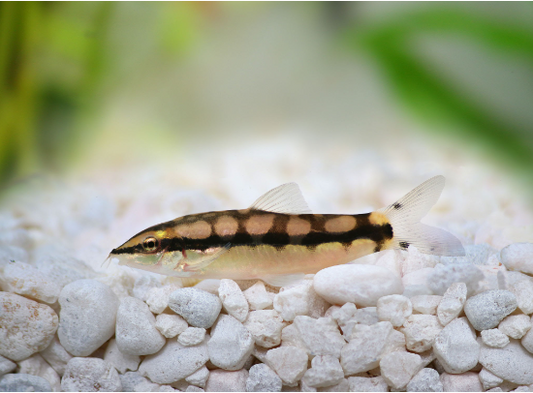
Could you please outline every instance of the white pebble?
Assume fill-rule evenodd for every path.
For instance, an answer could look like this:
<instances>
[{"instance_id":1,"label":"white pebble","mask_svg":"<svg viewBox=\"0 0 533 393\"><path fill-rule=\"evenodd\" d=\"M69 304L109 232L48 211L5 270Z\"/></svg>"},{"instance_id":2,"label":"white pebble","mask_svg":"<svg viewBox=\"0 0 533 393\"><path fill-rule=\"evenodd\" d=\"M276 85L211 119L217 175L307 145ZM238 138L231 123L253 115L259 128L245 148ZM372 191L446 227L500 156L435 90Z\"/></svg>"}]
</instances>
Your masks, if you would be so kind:
<instances>
[{"instance_id":1,"label":"white pebble","mask_svg":"<svg viewBox=\"0 0 533 393\"><path fill-rule=\"evenodd\" d=\"M254 340L251 333L240 322L230 315L221 314L211 330L211 336L207 344L210 361L216 366L225 370L240 370L252 352L254 345Z\"/></svg>"},{"instance_id":2,"label":"white pebble","mask_svg":"<svg viewBox=\"0 0 533 393\"><path fill-rule=\"evenodd\" d=\"M88 358L74 357L68 363L65 372L61 381L61 390L66 392L73 391L81 392L86 391L105 391L118 392L122 391L122 385L117 371L112 365L99 358Z\"/></svg>"},{"instance_id":3,"label":"white pebble","mask_svg":"<svg viewBox=\"0 0 533 393\"><path fill-rule=\"evenodd\" d=\"M491 373L491 372L484 368L482 368L482 369L479 373L479 379L482 385L484 390L486 390L499 386L503 381L503 379Z\"/></svg>"},{"instance_id":4,"label":"white pebble","mask_svg":"<svg viewBox=\"0 0 533 393\"><path fill-rule=\"evenodd\" d=\"M509 342L509 337L503 333L497 328L490 329L481 331L481 337L484 344L491 347L498 348L502 348L506 346Z\"/></svg>"},{"instance_id":5,"label":"white pebble","mask_svg":"<svg viewBox=\"0 0 533 393\"><path fill-rule=\"evenodd\" d=\"M48 392L52 391L52 388L47 380L41 377L33 375L25 374L8 374L0 378L0 391L5 392Z\"/></svg>"},{"instance_id":6,"label":"white pebble","mask_svg":"<svg viewBox=\"0 0 533 393\"><path fill-rule=\"evenodd\" d=\"M12 371L17 367L16 363L15 363L8 359L2 356L0 356L0 377Z\"/></svg>"},{"instance_id":7,"label":"white pebble","mask_svg":"<svg viewBox=\"0 0 533 393\"><path fill-rule=\"evenodd\" d=\"M204 366L192 374L185 378L185 381L193 385L203 388L205 388L208 377L210 372L206 366Z\"/></svg>"},{"instance_id":8,"label":"white pebble","mask_svg":"<svg viewBox=\"0 0 533 393\"><path fill-rule=\"evenodd\" d=\"M413 377L407 385L407 392L443 392L443 386L440 380L439 374L436 370L429 368L423 368Z\"/></svg>"},{"instance_id":9,"label":"white pebble","mask_svg":"<svg viewBox=\"0 0 533 393\"><path fill-rule=\"evenodd\" d=\"M314 277L314 288L317 293L327 301L332 304L337 304L341 305L347 302L353 303L359 307L376 306L378 299L383 296L394 294L402 294L404 289L401 278L386 268L380 266L353 264L347 264L329 267L318 272Z\"/></svg>"},{"instance_id":10,"label":"white pebble","mask_svg":"<svg viewBox=\"0 0 533 393\"><path fill-rule=\"evenodd\" d=\"M352 375L371 370L377 367L385 349L389 337L394 329L389 321L384 321L371 325L356 325L353 330L348 344L343 347L341 351L341 355L340 359L341 365L344 370L345 375Z\"/></svg>"},{"instance_id":11,"label":"white pebble","mask_svg":"<svg viewBox=\"0 0 533 393\"><path fill-rule=\"evenodd\" d=\"M300 337L310 356L323 355L330 355L339 358L341 349L346 342L340 333L337 325L332 318L327 317L316 319L306 316L297 316L294 321L292 326L299 332Z\"/></svg>"},{"instance_id":12,"label":"white pebble","mask_svg":"<svg viewBox=\"0 0 533 393\"><path fill-rule=\"evenodd\" d=\"M62 346L59 341L56 335L47 348L40 352L41 356L52 366L59 376L63 375L68 362L72 357Z\"/></svg>"},{"instance_id":13,"label":"white pebble","mask_svg":"<svg viewBox=\"0 0 533 393\"><path fill-rule=\"evenodd\" d=\"M185 392L196 392L200 393L205 391L205 390L199 387L192 385L190 385L186 388ZM177 391L179 390L174 390L173 388L173 391ZM166 386L165 384L164 386Z\"/></svg>"},{"instance_id":14,"label":"white pebble","mask_svg":"<svg viewBox=\"0 0 533 393\"><path fill-rule=\"evenodd\" d=\"M458 283L454 283L448 288L444 294L442 299L437 309L437 315L441 324L444 326L446 325L459 315L463 308L464 304L466 300L467 292L467 288L465 283L460 282Z\"/></svg>"},{"instance_id":15,"label":"white pebble","mask_svg":"<svg viewBox=\"0 0 533 393\"><path fill-rule=\"evenodd\" d=\"M428 287L427 279L429 274L433 271L433 268L427 267L407 273L402 276L402 282L404 286L404 290L411 287L416 286L419 288L417 289L424 292L431 292Z\"/></svg>"},{"instance_id":16,"label":"white pebble","mask_svg":"<svg viewBox=\"0 0 533 393\"><path fill-rule=\"evenodd\" d=\"M153 382L161 384L167 384L176 382L185 378L197 371L209 360L209 354L205 342L200 345L189 347L185 347L175 340L168 340L167 344L156 354L147 356L140 365L139 370L140 374L147 377Z\"/></svg>"},{"instance_id":17,"label":"white pebble","mask_svg":"<svg viewBox=\"0 0 533 393\"><path fill-rule=\"evenodd\" d=\"M140 356L153 354L159 351L167 341L155 327L155 317L150 311L147 305L141 300L134 297L125 297L121 302L118 309L116 319L116 343L121 352L127 355L135 355Z\"/></svg>"},{"instance_id":18,"label":"white pebble","mask_svg":"<svg viewBox=\"0 0 533 393\"><path fill-rule=\"evenodd\" d=\"M12 262L7 264L3 272L2 285L3 290L21 295L39 301L49 304L53 304L57 301L60 291L60 287L50 278L34 267L28 264L20 262Z\"/></svg>"},{"instance_id":19,"label":"white pebble","mask_svg":"<svg viewBox=\"0 0 533 393\"><path fill-rule=\"evenodd\" d=\"M354 314L353 318L349 321L361 324L372 325L380 321L377 314L377 307L364 307L366 308L357 309Z\"/></svg>"},{"instance_id":20,"label":"white pebble","mask_svg":"<svg viewBox=\"0 0 533 393\"><path fill-rule=\"evenodd\" d=\"M108 344L104 356L104 360L112 365L122 374L129 370L133 371L137 371L140 361L140 357L136 355L128 355L121 352L119 348L115 339L111 339Z\"/></svg>"},{"instance_id":21,"label":"white pebble","mask_svg":"<svg viewBox=\"0 0 533 393\"><path fill-rule=\"evenodd\" d=\"M248 371L244 369L237 371L229 371L217 369L211 371L207 382L205 390L209 392L242 392L246 391L246 382L248 378Z\"/></svg>"},{"instance_id":22,"label":"white pebble","mask_svg":"<svg viewBox=\"0 0 533 393\"><path fill-rule=\"evenodd\" d=\"M187 323L181 316L173 314L160 314L156 316L156 320L155 327L159 330L161 334L167 338L173 338L177 336L187 329L188 325Z\"/></svg>"},{"instance_id":23,"label":"white pebble","mask_svg":"<svg viewBox=\"0 0 533 393\"><path fill-rule=\"evenodd\" d=\"M407 349L414 352L421 353L426 351L432 348L435 338L441 331L443 327L439 322L437 317L433 315L418 314L414 314L409 317L400 330L405 336Z\"/></svg>"},{"instance_id":24,"label":"white pebble","mask_svg":"<svg viewBox=\"0 0 533 393\"><path fill-rule=\"evenodd\" d=\"M48 306L15 294L4 292L0 292L0 355L14 361L22 360L32 355L45 349L52 341L58 327L58 315Z\"/></svg>"},{"instance_id":25,"label":"white pebble","mask_svg":"<svg viewBox=\"0 0 533 393\"><path fill-rule=\"evenodd\" d=\"M217 318L221 310L222 304L218 296L202 290L194 288L180 288L171 293L169 299L169 307L175 312L183 317L191 326L200 327L207 329L211 327Z\"/></svg>"},{"instance_id":26,"label":"white pebble","mask_svg":"<svg viewBox=\"0 0 533 393\"><path fill-rule=\"evenodd\" d=\"M508 271L507 274L508 281L507 288L510 291L516 296L518 308L525 314L533 314L533 278L527 275L518 272Z\"/></svg>"},{"instance_id":27,"label":"white pebble","mask_svg":"<svg viewBox=\"0 0 533 393\"><path fill-rule=\"evenodd\" d=\"M122 387L122 391L127 392L143 392L158 391L160 385L151 382L146 378L142 376L137 372L127 372L124 374L119 376L121 381Z\"/></svg>"},{"instance_id":28,"label":"white pebble","mask_svg":"<svg viewBox=\"0 0 533 393\"><path fill-rule=\"evenodd\" d=\"M60 294L59 301L61 308L58 336L62 346L71 354L75 356L88 356L101 346L114 335L116 317L119 301L114 292L106 285L95 280L85 279L75 281L65 286Z\"/></svg>"},{"instance_id":29,"label":"white pebble","mask_svg":"<svg viewBox=\"0 0 533 393\"><path fill-rule=\"evenodd\" d=\"M82 261L66 255L62 254L51 256L47 254L37 260L34 266L56 283L61 290L68 284L75 281L88 278L95 278L96 274L93 269L88 266Z\"/></svg>"},{"instance_id":30,"label":"white pebble","mask_svg":"<svg viewBox=\"0 0 533 393\"><path fill-rule=\"evenodd\" d=\"M257 281L254 285L247 289L243 292L245 297L249 304L251 310L262 310L268 308L273 305L273 300L266 290L265 285L262 281Z\"/></svg>"},{"instance_id":31,"label":"white pebble","mask_svg":"<svg viewBox=\"0 0 533 393\"><path fill-rule=\"evenodd\" d=\"M344 378L344 373L338 359L332 356L327 355L325 356L316 356L312 359L311 368L307 370L302 379L308 386L317 388L335 385L341 382Z\"/></svg>"},{"instance_id":32,"label":"white pebble","mask_svg":"<svg viewBox=\"0 0 533 393\"><path fill-rule=\"evenodd\" d=\"M249 312L248 317L244 323L244 325L251 333L255 341L256 345L266 348L271 348L279 345L281 341L281 337L282 329L287 325L275 310L258 310Z\"/></svg>"},{"instance_id":33,"label":"white pebble","mask_svg":"<svg viewBox=\"0 0 533 393\"><path fill-rule=\"evenodd\" d=\"M59 376L55 370L38 354L36 354L18 363L19 368L17 373L24 374L28 374L38 376L43 378L49 382L52 388L52 391L61 391L61 381Z\"/></svg>"},{"instance_id":34,"label":"white pebble","mask_svg":"<svg viewBox=\"0 0 533 393\"><path fill-rule=\"evenodd\" d=\"M441 381L445 392L481 392L482 388L481 383L478 377L478 373L471 372L467 372L459 375L450 374L446 373L441 374Z\"/></svg>"},{"instance_id":35,"label":"white pebble","mask_svg":"<svg viewBox=\"0 0 533 393\"><path fill-rule=\"evenodd\" d=\"M377 302L377 314L380 321L389 321L395 327L402 326L405 321L412 313L412 306L411 301L407 297L400 295L388 295L380 298Z\"/></svg>"},{"instance_id":36,"label":"white pebble","mask_svg":"<svg viewBox=\"0 0 533 393\"><path fill-rule=\"evenodd\" d=\"M524 348L531 353L533 353L533 328L532 328L521 338L521 343ZM533 324L533 316L531 322L529 323Z\"/></svg>"},{"instance_id":37,"label":"white pebble","mask_svg":"<svg viewBox=\"0 0 533 393\"><path fill-rule=\"evenodd\" d=\"M464 282L467 287L468 297L475 293L479 290L480 283L484 278L483 272L473 264L451 264L449 265L437 264L428 276L427 280L428 286L436 295L443 295L448 288L454 283L459 282Z\"/></svg>"},{"instance_id":38,"label":"white pebble","mask_svg":"<svg viewBox=\"0 0 533 393\"><path fill-rule=\"evenodd\" d=\"M515 340L510 340L509 344L503 348L492 348L482 344L481 346L479 362L489 371L499 377L507 381L522 385L533 384L533 378L533 355L525 350L520 344L520 342Z\"/></svg>"},{"instance_id":39,"label":"white pebble","mask_svg":"<svg viewBox=\"0 0 533 393\"><path fill-rule=\"evenodd\" d=\"M493 328L497 326L501 320L514 311L517 307L516 297L510 292L506 290L490 290L479 294L468 299L465 304L464 309L465 313L473 327L479 331Z\"/></svg>"},{"instance_id":40,"label":"white pebble","mask_svg":"<svg viewBox=\"0 0 533 393\"><path fill-rule=\"evenodd\" d=\"M298 382L304 375L307 369L308 357L306 352L299 348L288 346L271 349L267 352L266 357L267 364L273 369L286 385L292 385Z\"/></svg>"},{"instance_id":41,"label":"white pebble","mask_svg":"<svg viewBox=\"0 0 533 393\"><path fill-rule=\"evenodd\" d=\"M404 389L413 376L420 371L423 366L421 357L419 355L407 352L399 351L385 355L381 360L380 365L381 375L390 387L397 389Z\"/></svg>"},{"instance_id":42,"label":"white pebble","mask_svg":"<svg viewBox=\"0 0 533 393\"><path fill-rule=\"evenodd\" d=\"M509 270L513 270L518 271L529 274L533 274L533 243L514 243L502 249L500 253L501 261L505 266Z\"/></svg>"},{"instance_id":43,"label":"white pebble","mask_svg":"<svg viewBox=\"0 0 533 393\"><path fill-rule=\"evenodd\" d=\"M532 325L530 321L530 317L526 315L521 314L519 315L511 315L502 320L498 326L498 328L501 332L514 339L520 339L531 329Z\"/></svg>"},{"instance_id":44,"label":"white pebble","mask_svg":"<svg viewBox=\"0 0 533 393\"><path fill-rule=\"evenodd\" d=\"M169 306L169 300L170 294L180 288L176 285L166 285L161 287L154 287L148 290L146 294L146 302L151 312L155 314L159 314L163 313L165 309Z\"/></svg>"},{"instance_id":45,"label":"white pebble","mask_svg":"<svg viewBox=\"0 0 533 393\"><path fill-rule=\"evenodd\" d=\"M476 336L474 331L465 317L454 320L447 325L443 329L436 338L433 347L436 356L446 372L456 374L463 373L473 368L478 363L479 355L479 345L476 340Z\"/></svg>"},{"instance_id":46,"label":"white pebble","mask_svg":"<svg viewBox=\"0 0 533 393\"><path fill-rule=\"evenodd\" d=\"M178 342L185 346L191 346L196 345L202 342L206 335L206 330L202 328L189 327L178 336Z\"/></svg>"},{"instance_id":47,"label":"white pebble","mask_svg":"<svg viewBox=\"0 0 533 393\"><path fill-rule=\"evenodd\" d=\"M413 310L421 314L437 315L437 308L443 296L435 295L418 295L410 298L412 304Z\"/></svg>"},{"instance_id":48,"label":"white pebble","mask_svg":"<svg viewBox=\"0 0 533 393\"><path fill-rule=\"evenodd\" d=\"M244 322L248 314L249 305L243 293L235 281L227 279L222 279L218 289L219 297L225 310L239 321Z\"/></svg>"},{"instance_id":49,"label":"white pebble","mask_svg":"<svg viewBox=\"0 0 533 393\"><path fill-rule=\"evenodd\" d=\"M387 383L381 375L376 377L348 377L349 389L350 392L387 392L389 389Z\"/></svg>"},{"instance_id":50,"label":"white pebble","mask_svg":"<svg viewBox=\"0 0 533 393\"><path fill-rule=\"evenodd\" d=\"M269 367L265 364L261 363L255 365L250 368L248 378L246 382L246 392L280 392L282 388L282 382L280 377Z\"/></svg>"},{"instance_id":51,"label":"white pebble","mask_svg":"<svg viewBox=\"0 0 533 393\"><path fill-rule=\"evenodd\" d=\"M347 378L344 378L340 383L328 387L318 388L317 391L322 392L345 392L350 391L350 386L349 382Z\"/></svg>"},{"instance_id":52,"label":"white pebble","mask_svg":"<svg viewBox=\"0 0 533 393\"><path fill-rule=\"evenodd\" d=\"M285 288L281 288L279 293L274 296L273 307L281 316L286 321L293 321L297 315L305 315L316 318L321 317L329 306L329 304L317 294L313 288L313 280L303 280L291 287Z\"/></svg>"}]
</instances>

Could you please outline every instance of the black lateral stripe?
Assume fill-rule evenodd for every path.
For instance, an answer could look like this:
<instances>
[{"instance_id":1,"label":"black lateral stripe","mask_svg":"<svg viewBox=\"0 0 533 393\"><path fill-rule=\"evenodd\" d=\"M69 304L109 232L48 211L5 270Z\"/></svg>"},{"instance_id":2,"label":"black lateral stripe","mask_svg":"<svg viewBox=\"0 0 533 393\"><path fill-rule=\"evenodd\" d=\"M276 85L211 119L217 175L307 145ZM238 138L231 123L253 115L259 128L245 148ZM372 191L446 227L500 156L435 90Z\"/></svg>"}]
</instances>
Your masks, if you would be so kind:
<instances>
[{"instance_id":1,"label":"black lateral stripe","mask_svg":"<svg viewBox=\"0 0 533 393\"><path fill-rule=\"evenodd\" d=\"M280 214L275 217L271 228L266 234L262 236L260 240L262 244L270 245L279 248L283 247L291 243L291 238L287 232L287 225L290 219L290 215L284 215Z\"/></svg>"}]
</instances>

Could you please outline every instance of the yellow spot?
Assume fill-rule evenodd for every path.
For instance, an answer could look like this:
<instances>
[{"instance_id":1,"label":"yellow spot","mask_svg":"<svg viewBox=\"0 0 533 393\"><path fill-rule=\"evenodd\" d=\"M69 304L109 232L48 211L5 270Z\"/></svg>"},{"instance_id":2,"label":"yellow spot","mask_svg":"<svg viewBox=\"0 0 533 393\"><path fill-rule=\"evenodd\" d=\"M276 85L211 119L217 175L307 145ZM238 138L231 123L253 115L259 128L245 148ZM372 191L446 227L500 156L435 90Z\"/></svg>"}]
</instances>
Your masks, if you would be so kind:
<instances>
[{"instance_id":1,"label":"yellow spot","mask_svg":"<svg viewBox=\"0 0 533 393\"><path fill-rule=\"evenodd\" d=\"M333 218L329 220L325 223L325 227L326 231L331 232L337 232L335 233L345 232L349 231L355 228L356 224L356 219L352 216L338 216L340 217Z\"/></svg>"},{"instance_id":2,"label":"yellow spot","mask_svg":"<svg viewBox=\"0 0 533 393\"><path fill-rule=\"evenodd\" d=\"M275 215L269 214L267 215L254 215L248 219L245 225L247 232L252 235L261 235L265 234L269 231L272 226Z\"/></svg>"},{"instance_id":3,"label":"yellow spot","mask_svg":"<svg viewBox=\"0 0 533 393\"><path fill-rule=\"evenodd\" d=\"M208 238L211 234L211 226L206 221L200 220L190 224L189 229L189 237L193 239L203 239Z\"/></svg>"},{"instance_id":4,"label":"yellow spot","mask_svg":"<svg viewBox=\"0 0 533 393\"><path fill-rule=\"evenodd\" d=\"M238 228L238 221L234 218L230 216L221 216L217 221L214 228L216 232L219 236L233 236L237 232Z\"/></svg>"},{"instance_id":5,"label":"yellow spot","mask_svg":"<svg viewBox=\"0 0 533 393\"><path fill-rule=\"evenodd\" d=\"M294 236L305 235L309 233L311 229L311 223L307 221L297 217L291 217L287 225L287 232L289 236Z\"/></svg>"},{"instance_id":6,"label":"yellow spot","mask_svg":"<svg viewBox=\"0 0 533 393\"><path fill-rule=\"evenodd\" d=\"M390 223L386 216L384 214L377 212L372 212L369 217L369 222L373 225L382 225Z\"/></svg>"}]
</instances>

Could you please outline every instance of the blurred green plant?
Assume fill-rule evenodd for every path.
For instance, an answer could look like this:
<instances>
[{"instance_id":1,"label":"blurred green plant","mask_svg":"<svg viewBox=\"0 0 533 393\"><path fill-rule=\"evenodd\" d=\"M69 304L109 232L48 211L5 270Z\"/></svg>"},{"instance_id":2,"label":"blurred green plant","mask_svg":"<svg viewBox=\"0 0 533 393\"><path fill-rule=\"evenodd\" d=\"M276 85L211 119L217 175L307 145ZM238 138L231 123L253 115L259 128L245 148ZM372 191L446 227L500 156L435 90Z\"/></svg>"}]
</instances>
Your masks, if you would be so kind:
<instances>
[{"instance_id":1,"label":"blurred green plant","mask_svg":"<svg viewBox=\"0 0 533 393\"><path fill-rule=\"evenodd\" d=\"M363 51L371 55L379 67L388 85L398 100L408 111L440 132L443 128L434 126L441 124L446 131L455 132L470 143L485 145L491 152L523 173L533 185L533 125L527 128L522 128L509 124L495 113L465 94L457 82L442 75L425 59L413 50L417 36L437 33L442 36L446 34L473 40L503 55L515 54L527 59L533 72L533 29L528 29L506 23L501 20L492 20L464 11L440 8L433 9L396 15L387 21L376 25L363 27L357 26L348 28L346 35L348 45L358 53Z\"/></svg>"}]
</instances>

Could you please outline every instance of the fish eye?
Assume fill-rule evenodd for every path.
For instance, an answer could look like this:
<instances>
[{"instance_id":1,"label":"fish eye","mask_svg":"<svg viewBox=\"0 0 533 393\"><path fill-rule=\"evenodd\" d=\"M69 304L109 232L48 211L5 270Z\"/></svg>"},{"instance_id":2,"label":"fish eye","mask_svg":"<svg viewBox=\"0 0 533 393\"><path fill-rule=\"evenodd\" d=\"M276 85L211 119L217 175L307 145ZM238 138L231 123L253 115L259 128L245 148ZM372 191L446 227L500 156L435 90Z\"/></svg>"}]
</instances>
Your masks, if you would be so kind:
<instances>
[{"instance_id":1,"label":"fish eye","mask_svg":"<svg viewBox=\"0 0 533 393\"><path fill-rule=\"evenodd\" d=\"M150 236L145 239L142 244L143 248L146 252L154 252L158 247L159 243L157 238Z\"/></svg>"}]
</instances>

